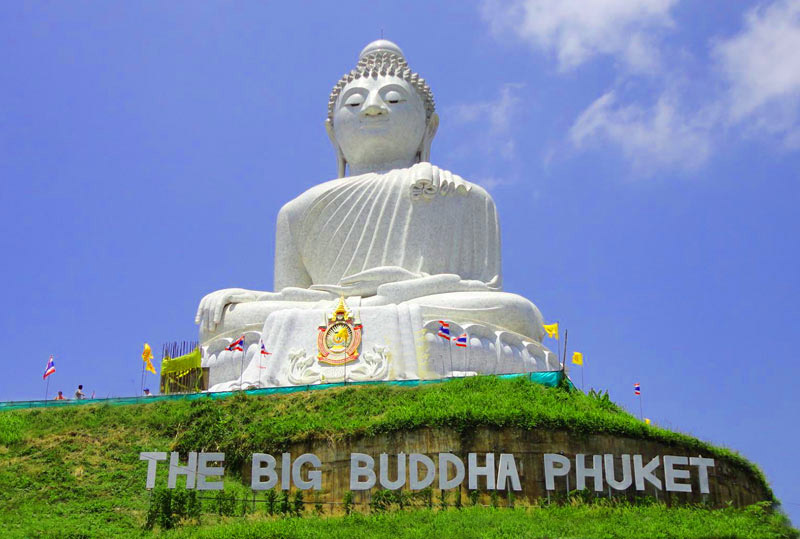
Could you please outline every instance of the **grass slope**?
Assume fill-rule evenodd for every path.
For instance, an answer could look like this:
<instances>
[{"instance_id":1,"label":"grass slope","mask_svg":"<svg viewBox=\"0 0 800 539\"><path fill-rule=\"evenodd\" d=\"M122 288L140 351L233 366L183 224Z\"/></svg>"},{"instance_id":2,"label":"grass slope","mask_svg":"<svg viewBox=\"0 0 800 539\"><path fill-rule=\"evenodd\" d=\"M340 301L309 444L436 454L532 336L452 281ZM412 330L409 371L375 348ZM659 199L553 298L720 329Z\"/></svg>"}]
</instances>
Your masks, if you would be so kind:
<instances>
[{"instance_id":1,"label":"grass slope","mask_svg":"<svg viewBox=\"0 0 800 539\"><path fill-rule=\"evenodd\" d=\"M428 426L468 429L482 425L530 428L565 429L580 433L609 433L683 444L754 470L764 480L757 468L734 452L707 444L689 436L645 425L606 399L558 389L547 389L523 379L504 380L489 377L464 379L417 388L371 386L266 397L238 396L223 400L174 401L121 406L98 405L0 412L0 522L5 536L67 535L112 536L139 536L149 498L144 490L145 467L138 459L139 451L166 450L218 450L226 453L226 468L233 471L254 451L277 452L293 442L315 439L332 439ZM761 529L764 537L793 537L791 528L784 524L785 535L774 535L774 521L742 510L713 511L684 509L679 513L662 510L663 515L650 515L656 522L680 514L701 528L705 520L743 519L741 529ZM360 526L358 518L348 520L290 519L285 522L261 522L265 534L293 537L306 526L327 534L326 527ZM451 512L427 516L423 513L376 517L401 526L427 527L430 533L461 517ZM558 507L539 510L530 522L524 512L514 511L490 518L510 519L508 530L520 525L523 535L536 537L535 521L559 520ZM635 508L618 508L604 518L620 529L635 525ZM475 507L471 529L490 532L482 523L488 516ZM607 536L598 527L573 530L579 536ZM231 489L246 491L234 478L227 477ZM203 517L207 527L215 522L216 517ZM240 524L231 524L230 532L238 534ZM203 527L204 533L228 533Z\"/></svg>"},{"instance_id":2,"label":"grass slope","mask_svg":"<svg viewBox=\"0 0 800 539\"><path fill-rule=\"evenodd\" d=\"M459 510L451 509L444 511L421 509L416 511L331 518L314 517L275 519L253 518L239 519L213 527L186 527L166 535L171 538L197 537L210 539L227 537L248 538L286 538L309 539L323 537L331 539L367 538L371 539L490 538L570 538L647 539L674 538L688 539L715 538L772 539L797 537L797 533L787 528L784 517L756 506L743 511L734 509L710 510L683 507L669 509L662 505L639 507L611 507L579 505L542 508L497 509L482 507L470 507Z\"/></svg>"}]
</instances>

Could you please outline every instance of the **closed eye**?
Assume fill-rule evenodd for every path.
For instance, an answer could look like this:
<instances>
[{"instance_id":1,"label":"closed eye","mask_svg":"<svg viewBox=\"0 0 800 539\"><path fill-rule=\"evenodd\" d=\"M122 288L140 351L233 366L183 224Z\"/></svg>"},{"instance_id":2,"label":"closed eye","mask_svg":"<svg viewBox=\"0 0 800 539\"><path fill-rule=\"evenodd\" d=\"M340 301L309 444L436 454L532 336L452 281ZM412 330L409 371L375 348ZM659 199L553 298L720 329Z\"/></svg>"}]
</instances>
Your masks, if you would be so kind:
<instances>
[{"instance_id":1,"label":"closed eye","mask_svg":"<svg viewBox=\"0 0 800 539\"><path fill-rule=\"evenodd\" d=\"M344 105L351 107L360 107L363 102L363 96L359 94L353 94L346 99Z\"/></svg>"},{"instance_id":2,"label":"closed eye","mask_svg":"<svg viewBox=\"0 0 800 539\"><path fill-rule=\"evenodd\" d=\"M398 92L394 90L390 90L390 91L386 93L385 98L384 96L385 101L391 104L396 104L401 102L404 100L402 95Z\"/></svg>"}]
</instances>

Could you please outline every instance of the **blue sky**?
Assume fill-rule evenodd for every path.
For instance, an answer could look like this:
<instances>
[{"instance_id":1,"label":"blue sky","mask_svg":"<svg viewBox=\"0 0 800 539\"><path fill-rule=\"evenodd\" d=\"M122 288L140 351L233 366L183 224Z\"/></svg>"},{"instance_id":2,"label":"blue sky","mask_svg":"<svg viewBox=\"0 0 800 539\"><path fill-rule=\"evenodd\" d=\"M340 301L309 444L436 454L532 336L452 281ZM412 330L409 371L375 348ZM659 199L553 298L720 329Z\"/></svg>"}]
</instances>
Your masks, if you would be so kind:
<instances>
[{"instance_id":1,"label":"blue sky","mask_svg":"<svg viewBox=\"0 0 800 539\"><path fill-rule=\"evenodd\" d=\"M638 413L632 384L642 382L644 413L655 422L738 450L762 466L793 521L800 522L800 472L788 450L798 445L797 344L800 297L797 205L800 187L800 1L759 2L650 0L641 2L528 0L511 2L380 3L343 2L323 8L310 3L214 2L7 2L0 5L0 218L1 282L0 337L5 344L0 400L41 399L46 358L54 353L57 367L50 388L72 392L78 383L102 397L138 393L141 343L196 339L195 308L204 293L226 287L271 289L274 219L280 206L307 188L335 176L335 158L323 128L329 89L354 64L360 48L383 33L402 47L411 66L430 82L442 121L432 152L432 161L488 188L496 200L502 225L505 288L534 300L546 317L569 329L571 347L585 353L585 385L608 390L615 401Z\"/></svg>"}]
</instances>

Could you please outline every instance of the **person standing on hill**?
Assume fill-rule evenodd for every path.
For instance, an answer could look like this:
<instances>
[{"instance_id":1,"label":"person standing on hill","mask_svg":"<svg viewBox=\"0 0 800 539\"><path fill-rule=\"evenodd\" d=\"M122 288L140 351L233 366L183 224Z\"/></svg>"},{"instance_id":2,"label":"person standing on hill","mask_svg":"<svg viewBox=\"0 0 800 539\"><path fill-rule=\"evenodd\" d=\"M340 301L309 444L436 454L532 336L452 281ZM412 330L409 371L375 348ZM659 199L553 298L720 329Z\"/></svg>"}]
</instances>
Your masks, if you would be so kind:
<instances>
[{"instance_id":1,"label":"person standing on hill","mask_svg":"<svg viewBox=\"0 0 800 539\"><path fill-rule=\"evenodd\" d=\"M59 390L57 395L54 400L66 400L66 398L64 396L62 391L60 390Z\"/></svg>"},{"instance_id":2,"label":"person standing on hill","mask_svg":"<svg viewBox=\"0 0 800 539\"><path fill-rule=\"evenodd\" d=\"M82 385L78 385L78 387L76 391L75 392L75 398L76 400L80 400L85 399L85 394L82 390L83 386Z\"/></svg>"}]
</instances>

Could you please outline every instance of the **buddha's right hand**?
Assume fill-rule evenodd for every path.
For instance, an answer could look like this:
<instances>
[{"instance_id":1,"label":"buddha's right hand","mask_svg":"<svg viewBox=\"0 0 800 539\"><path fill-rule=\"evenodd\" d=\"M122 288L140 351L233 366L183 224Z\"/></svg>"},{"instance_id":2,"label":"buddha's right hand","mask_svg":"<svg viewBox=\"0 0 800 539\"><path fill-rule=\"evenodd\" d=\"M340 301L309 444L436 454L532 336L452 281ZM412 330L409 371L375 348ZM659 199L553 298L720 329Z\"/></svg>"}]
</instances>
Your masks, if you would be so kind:
<instances>
[{"instance_id":1,"label":"buddha's right hand","mask_svg":"<svg viewBox=\"0 0 800 539\"><path fill-rule=\"evenodd\" d=\"M311 289L317 291L325 291L337 295L341 294L347 296L362 296L366 297L375 295L379 286L388 283L416 279L428 275L421 273L415 273L398 266L382 266L368 269L342 278L338 285L311 285Z\"/></svg>"},{"instance_id":2,"label":"buddha's right hand","mask_svg":"<svg viewBox=\"0 0 800 539\"><path fill-rule=\"evenodd\" d=\"M216 325L220 323L225 306L229 304L251 302L257 299L259 292L244 289L234 288L220 290L210 293L203 297L199 304L195 319L196 325L204 325L207 330L212 331L216 328Z\"/></svg>"},{"instance_id":3,"label":"buddha's right hand","mask_svg":"<svg viewBox=\"0 0 800 539\"><path fill-rule=\"evenodd\" d=\"M448 171L434 166L427 162L419 162L411 168L411 177L414 182L411 186L411 200L430 200L438 195L445 196L451 194L465 195L469 192L470 188L467 182L460 177Z\"/></svg>"}]
</instances>

